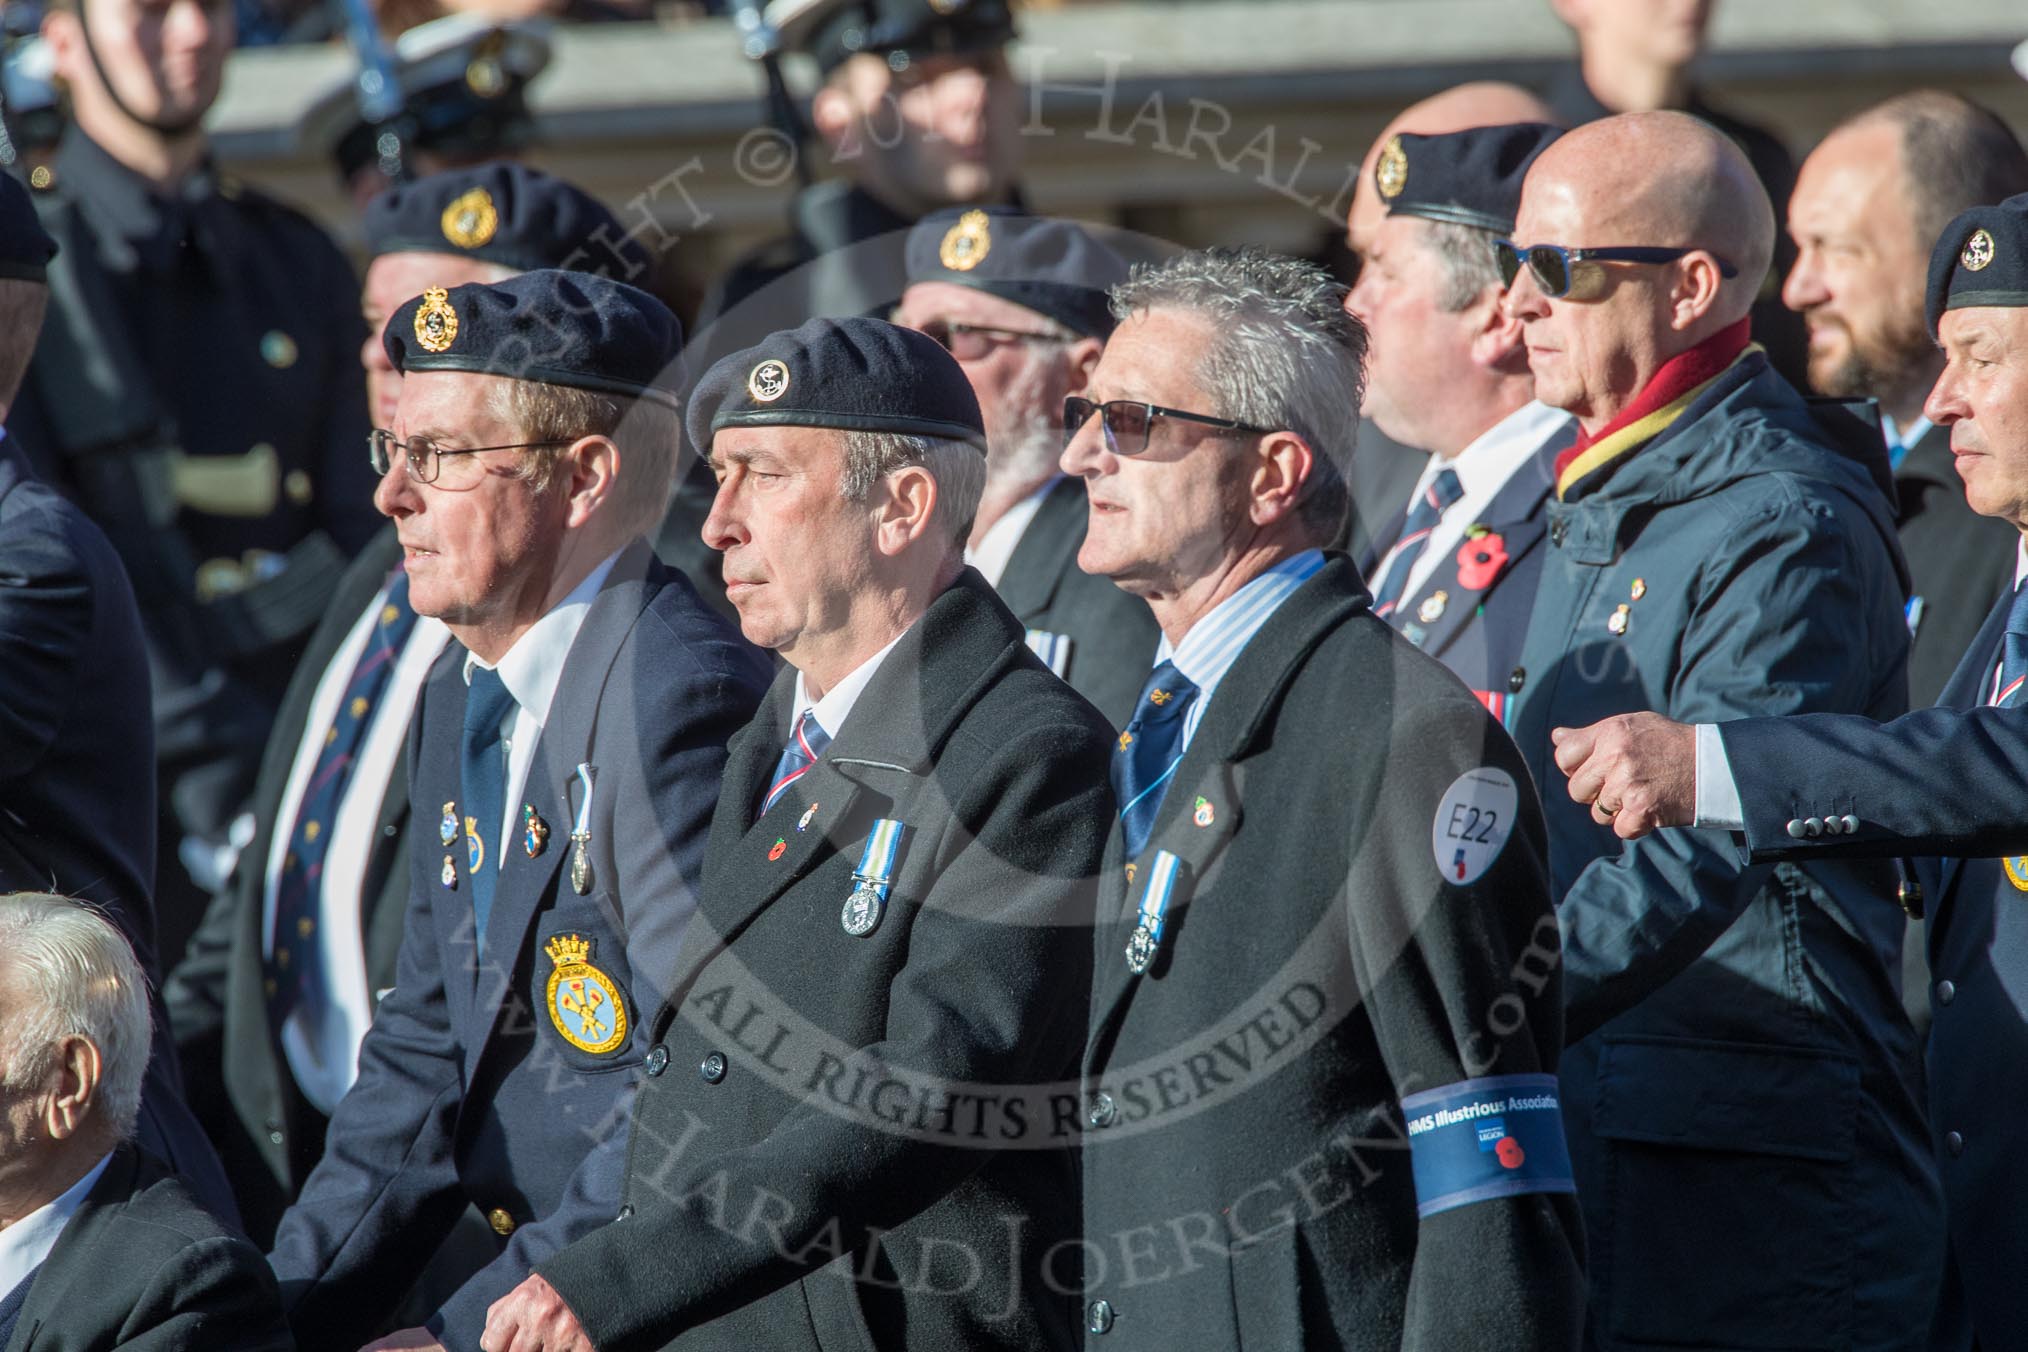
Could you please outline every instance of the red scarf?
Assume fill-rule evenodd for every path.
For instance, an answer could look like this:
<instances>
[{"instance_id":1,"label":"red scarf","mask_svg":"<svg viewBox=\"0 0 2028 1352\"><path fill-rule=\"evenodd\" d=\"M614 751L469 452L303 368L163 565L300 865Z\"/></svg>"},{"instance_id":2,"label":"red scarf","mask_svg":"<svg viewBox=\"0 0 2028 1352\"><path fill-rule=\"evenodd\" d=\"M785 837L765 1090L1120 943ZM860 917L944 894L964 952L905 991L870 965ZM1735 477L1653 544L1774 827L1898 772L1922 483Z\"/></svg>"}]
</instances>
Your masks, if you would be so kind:
<instances>
[{"instance_id":1,"label":"red scarf","mask_svg":"<svg viewBox=\"0 0 2028 1352\"><path fill-rule=\"evenodd\" d=\"M1559 498L1570 485L1647 443L1678 418L1701 389L1729 369L1749 348L1751 319L1743 318L1665 362L1633 401L1606 425L1593 434L1580 429L1573 445L1557 457L1555 464Z\"/></svg>"}]
</instances>

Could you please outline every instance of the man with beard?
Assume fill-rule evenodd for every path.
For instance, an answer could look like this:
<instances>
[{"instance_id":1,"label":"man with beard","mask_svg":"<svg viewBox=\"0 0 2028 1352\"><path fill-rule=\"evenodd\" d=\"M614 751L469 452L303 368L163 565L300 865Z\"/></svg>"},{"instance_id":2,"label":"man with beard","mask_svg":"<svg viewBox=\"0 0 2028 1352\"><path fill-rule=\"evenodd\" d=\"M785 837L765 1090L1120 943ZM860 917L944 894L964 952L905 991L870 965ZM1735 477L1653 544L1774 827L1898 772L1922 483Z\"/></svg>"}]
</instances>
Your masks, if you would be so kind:
<instances>
[{"instance_id":1,"label":"man with beard","mask_svg":"<svg viewBox=\"0 0 2028 1352\"><path fill-rule=\"evenodd\" d=\"M1788 212L1788 230L1799 253L1782 291L1784 303L1802 314L1809 327L1809 383L1817 393L1841 397L1870 396L1879 402L1899 499L1897 529L1914 583L1906 611L1911 638L1909 681L1912 706L1933 704L1995 600L2013 584L2013 532L2005 522L1972 511L1950 455L1948 431L1923 416L1923 403L1945 363L1925 324L1922 282L1928 251L1949 218L1973 205L1991 204L2028 188L2028 156L2007 126L1991 112L1953 93L1921 89L1866 109L1832 131L1804 162Z\"/></svg>"},{"instance_id":2,"label":"man with beard","mask_svg":"<svg viewBox=\"0 0 2028 1352\"><path fill-rule=\"evenodd\" d=\"M996 589L1026 627L1030 648L1119 727L1130 717L1159 635L1145 603L1075 565L1089 515L1083 486L1058 472L1063 400L1082 391L1114 327L1105 292L1127 276L1126 263L1079 225L994 209L948 209L925 218L910 234L906 250L909 285L894 319L934 338L956 357L979 399L987 431L986 483L968 538L966 558Z\"/></svg>"}]
</instances>

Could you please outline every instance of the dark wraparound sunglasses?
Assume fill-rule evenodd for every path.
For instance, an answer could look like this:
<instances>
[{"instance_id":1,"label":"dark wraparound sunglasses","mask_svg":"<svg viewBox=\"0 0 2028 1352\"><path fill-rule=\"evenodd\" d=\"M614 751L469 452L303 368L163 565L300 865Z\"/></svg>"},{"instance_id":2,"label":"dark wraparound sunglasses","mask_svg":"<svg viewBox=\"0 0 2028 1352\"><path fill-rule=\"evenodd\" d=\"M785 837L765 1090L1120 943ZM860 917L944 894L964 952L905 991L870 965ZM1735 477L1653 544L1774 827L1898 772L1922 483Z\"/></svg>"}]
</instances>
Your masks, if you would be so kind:
<instances>
[{"instance_id":1,"label":"dark wraparound sunglasses","mask_svg":"<svg viewBox=\"0 0 2028 1352\"><path fill-rule=\"evenodd\" d=\"M1609 262L1660 264L1676 261L1697 250L1690 248L1627 246L1592 248L1570 248L1554 245L1520 246L1507 239L1495 239L1491 247L1504 285L1510 288L1525 265L1545 297L1585 299L1601 290L1602 272L1594 265ZM1723 277L1729 279L1738 275L1736 266L1713 255Z\"/></svg>"},{"instance_id":2,"label":"dark wraparound sunglasses","mask_svg":"<svg viewBox=\"0 0 2028 1352\"><path fill-rule=\"evenodd\" d=\"M1227 431L1263 436L1275 430L1217 417L1141 402L1117 400L1099 404L1083 397L1071 396L1064 401L1064 436L1066 446L1095 412L1100 416L1107 449L1117 456L1133 456L1145 451L1154 421L1163 418L1186 421Z\"/></svg>"},{"instance_id":3,"label":"dark wraparound sunglasses","mask_svg":"<svg viewBox=\"0 0 2028 1352\"><path fill-rule=\"evenodd\" d=\"M398 450L405 461L408 476L417 483L429 484L437 480L443 458L504 450L514 450L572 445L570 440L552 440L468 448L444 448L425 436L412 437L405 443L387 429L375 429L369 433L370 462L376 476L385 476Z\"/></svg>"}]
</instances>

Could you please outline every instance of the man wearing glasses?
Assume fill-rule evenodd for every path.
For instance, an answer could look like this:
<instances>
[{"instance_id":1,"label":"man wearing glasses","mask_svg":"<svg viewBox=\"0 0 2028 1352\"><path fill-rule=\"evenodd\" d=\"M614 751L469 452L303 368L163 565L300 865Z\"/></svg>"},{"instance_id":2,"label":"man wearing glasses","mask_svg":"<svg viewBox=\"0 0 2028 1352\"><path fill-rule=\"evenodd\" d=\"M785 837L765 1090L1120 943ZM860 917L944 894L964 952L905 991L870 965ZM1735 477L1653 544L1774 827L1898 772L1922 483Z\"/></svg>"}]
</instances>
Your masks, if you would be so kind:
<instances>
[{"instance_id":1,"label":"man wearing glasses","mask_svg":"<svg viewBox=\"0 0 2028 1352\"><path fill-rule=\"evenodd\" d=\"M909 284L894 320L932 336L956 357L979 400L987 431L986 482L966 547L966 560L986 578L1027 628L1029 647L1120 728L1130 717L1158 638L1154 619L1144 602L1075 566L1088 518L1083 486L1058 472L1063 400L1082 391L1114 325L1105 292L1128 275L1126 265L1111 249L1074 223L1030 216L1002 208L965 208L934 213L916 226L906 244Z\"/></svg>"},{"instance_id":2,"label":"man wearing glasses","mask_svg":"<svg viewBox=\"0 0 2028 1352\"><path fill-rule=\"evenodd\" d=\"M1774 244L1774 213L1742 153L1715 130L1681 113L1613 117L1566 134L1530 167L1513 238L1496 244L1511 311L1523 325L1537 397L1575 416L1578 436L1557 460L1547 556L1522 657L1511 674L1512 727L1537 783L1554 783L1551 730L1641 709L1696 723L1754 713L1832 711L1892 715L1905 707L1905 575L1896 545L1884 450L1875 427L1807 407L1750 340L1748 313ZM1548 804L1550 861L1561 929L1568 1048L1560 1075L1591 1267L1591 1335L1599 1345L1908 1347L1920 1344L1937 1283L1941 1233L1937 1187L1919 1104L1917 1048L1894 987L1904 923L1887 865L1744 866L1726 840L1684 833L1622 845L1605 814L1559 799Z\"/></svg>"},{"instance_id":3,"label":"man wearing glasses","mask_svg":"<svg viewBox=\"0 0 2028 1352\"><path fill-rule=\"evenodd\" d=\"M1336 283L1314 266L1250 249L1182 255L1114 289L1118 327L1083 396L1068 400L1063 468L1084 480L1092 516L1078 562L1148 601L1164 632L1138 711L1116 741L1112 777L1122 810L1101 875L1090 1030L1082 1088L1084 1244L1079 1254L1089 1345L1130 1349L1478 1346L1576 1348L1583 1310L1578 1219L1556 1096L1561 1006L1540 807L1515 747L1463 685L1374 616L1351 561L1323 549L1342 530L1366 336Z\"/></svg>"},{"instance_id":4,"label":"man wearing glasses","mask_svg":"<svg viewBox=\"0 0 2028 1352\"><path fill-rule=\"evenodd\" d=\"M479 1208L495 1233L492 1258L418 1327L372 1345L376 1348L476 1347L488 1305L523 1279L535 1261L617 1214L627 1116L649 1042L644 1032L689 921L728 738L751 715L768 676L763 662L677 576L656 563L643 537L662 514L679 436L677 400L663 389L681 342L675 317L645 292L589 274L540 269L490 284L428 289L393 312L382 339L402 382L394 425L373 437L377 507L395 521L405 562L400 582L413 613L441 621L458 644L429 670L408 737L409 793L423 825L408 861L410 896L395 978L360 1046L357 1078L332 1115L324 1155L280 1225L271 1258L299 1341L354 1348L372 1333L468 1205ZM315 978L279 961L270 999L306 998ZM285 940L308 935L295 892L283 890L274 927ZM329 838L313 816L292 848L302 858Z\"/></svg>"}]
</instances>

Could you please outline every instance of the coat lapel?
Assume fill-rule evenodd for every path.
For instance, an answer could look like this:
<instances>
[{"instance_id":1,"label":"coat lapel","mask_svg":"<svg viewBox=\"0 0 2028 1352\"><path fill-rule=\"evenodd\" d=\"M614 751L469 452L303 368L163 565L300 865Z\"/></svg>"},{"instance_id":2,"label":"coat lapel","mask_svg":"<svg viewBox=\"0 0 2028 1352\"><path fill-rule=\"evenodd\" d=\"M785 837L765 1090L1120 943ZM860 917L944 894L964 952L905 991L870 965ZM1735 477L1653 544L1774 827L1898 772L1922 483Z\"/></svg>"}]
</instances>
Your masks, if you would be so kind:
<instances>
[{"instance_id":1,"label":"coat lapel","mask_svg":"<svg viewBox=\"0 0 2028 1352\"><path fill-rule=\"evenodd\" d=\"M1026 625L1049 608L1085 534L1089 501L1082 480L1064 477L1050 487L1009 559L997 589L1004 604Z\"/></svg>"},{"instance_id":2,"label":"coat lapel","mask_svg":"<svg viewBox=\"0 0 2028 1352\"><path fill-rule=\"evenodd\" d=\"M60 1326L70 1310L93 1307L93 1296L78 1289L80 1283L95 1284L105 1281L105 1263L117 1261L120 1255L110 1252L92 1256L102 1236L136 1188L141 1159L131 1145L116 1150L102 1175L67 1223L36 1274L5 1352L32 1352L37 1331L45 1325Z\"/></svg>"},{"instance_id":3,"label":"coat lapel","mask_svg":"<svg viewBox=\"0 0 2028 1352\"><path fill-rule=\"evenodd\" d=\"M1475 587L1465 585L1458 557L1468 541L1439 564L1417 596L1403 607L1405 634L1411 625L1419 628L1418 646L1435 657L1441 655L1478 614L1505 580L1516 572L1523 560L1542 541L1548 525L1544 505L1553 487L1553 455L1547 443L1518 468L1487 507L1481 518L1493 536L1497 536L1507 557L1492 578ZM1440 589L1448 594L1435 619L1423 620L1424 606ZM1551 442L1562 442L1561 434Z\"/></svg>"},{"instance_id":4,"label":"coat lapel","mask_svg":"<svg viewBox=\"0 0 2028 1352\"><path fill-rule=\"evenodd\" d=\"M1347 556L1329 555L1325 567L1289 597L1256 633L1218 685L1169 788L1140 858L1125 861L1122 833L1116 822L1108 846L1099 901L1100 947L1093 982L1092 1027L1095 1041L1103 1036L1130 1000L1141 979L1125 963L1125 945L1137 922L1139 905L1157 852L1165 850L1178 857L1185 869L1172 900L1156 971L1186 939L1187 912L1196 891L1243 823L1246 758L1272 719L1286 687L1310 651L1344 621L1367 610L1370 600Z\"/></svg>"}]
</instances>

